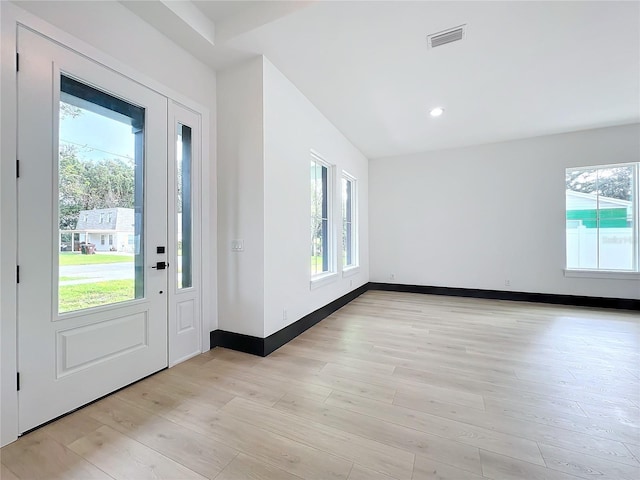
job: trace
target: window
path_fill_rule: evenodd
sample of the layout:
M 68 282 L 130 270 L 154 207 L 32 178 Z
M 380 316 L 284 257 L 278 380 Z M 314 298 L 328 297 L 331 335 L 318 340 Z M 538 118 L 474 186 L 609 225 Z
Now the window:
M 566 169 L 566 265 L 568 270 L 628 271 L 637 272 L 639 251 L 638 242 L 638 179 L 639 163 Z
M 99 243 L 101 251 L 114 250 L 112 234 L 107 240 L 107 232 L 116 230 L 103 225 L 117 223 L 117 207 L 132 210 L 130 246 L 127 251 L 134 254 L 119 262 L 117 284 L 92 277 L 86 285 L 95 294 L 78 297 L 72 290 L 76 287 L 66 281 L 65 267 L 58 264 L 58 312 L 63 313 L 144 298 L 145 263 L 143 254 L 145 162 L 145 109 L 61 74 L 60 79 L 60 99 L 58 109 L 59 128 L 58 133 L 58 222 L 60 230 L 76 230 L 77 219 L 84 218 L 85 224 L 80 228 L 87 243 Z M 97 230 L 96 235 L 89 234 L 88 230 Z M 104 248 L 108 240 L 109 248 Z
M 310 165 L 311 195 L 311 276 L 315 277 L 333 271 L 332 262 L 331 240 L 330 240 L 332 201 L 331 174 L 332 168 L 317 156 L 313 154 Z
M 357 253 L 355 213 L 356 201 L 356 180 L 344 172 L 342 179 L 342 225 L 343 229 L 342 234 L 342 246 L 343 268 L 355 267 L 358 264 Z
M 192 239 L 192 187 L 191 183 L 192 163 L 192 127 L 178 123 L 177 127 L 176 150 L 177 204 L 176 208 L 177 218 L 177 259 L 178 263 L 177 274 L 177 285 L 179 289 L 192 287 L 192 254 L 193 250 Z

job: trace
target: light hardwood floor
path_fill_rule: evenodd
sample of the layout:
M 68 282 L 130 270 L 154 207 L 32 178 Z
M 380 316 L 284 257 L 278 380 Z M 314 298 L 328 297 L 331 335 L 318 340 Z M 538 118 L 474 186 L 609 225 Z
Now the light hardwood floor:
M 637 312 L 591 309 L 399 293 L 369 291 L 265 359 L 218 348 L 147 379 L 27 435 L 1 450 L 1 479 L 106 478 L 147 478 L 241 480 L 347 479 L 351 480 L 468 479 L 639 480 L 640 472 L 640 318 Z

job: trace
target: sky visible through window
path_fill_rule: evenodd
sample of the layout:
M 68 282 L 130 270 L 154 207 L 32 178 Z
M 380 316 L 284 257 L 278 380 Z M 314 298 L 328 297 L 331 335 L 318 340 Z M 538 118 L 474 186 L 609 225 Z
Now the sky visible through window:
M 132 134 L 131 126 L 85 109 L 73 107 L 81 113 L 75 118 L 70 115 L 64 116 L 60 121 L 60 143 L 77 146 L 80 158 L 87 160 L 98 160 L 106 158 L 134 159 L 135 138 Z

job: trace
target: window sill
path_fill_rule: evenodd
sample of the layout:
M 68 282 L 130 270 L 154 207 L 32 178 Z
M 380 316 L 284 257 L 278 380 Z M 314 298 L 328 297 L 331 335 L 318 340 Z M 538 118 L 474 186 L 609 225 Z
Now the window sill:
M 360 269 L 361 268 L 357 265 L 353 265 L 355 266 L 351 266 L 345 267 L 342 271 L 342 278 L 345 278 L 350 277 L 359 273 Z
M 577 278 L 592 278 L 609 279 L 632 280 L 640 280 L 640 272 L 624 271 L 588 270 L 566 269 L 564 271 L 564 277 Z
M 327 284 L 335 282 L 337 279 L 337 274 L 334 272 L 329 272 L 324 274 L 318 275 L 311 279 L 310 284 L 310 289 L 313 290 Z

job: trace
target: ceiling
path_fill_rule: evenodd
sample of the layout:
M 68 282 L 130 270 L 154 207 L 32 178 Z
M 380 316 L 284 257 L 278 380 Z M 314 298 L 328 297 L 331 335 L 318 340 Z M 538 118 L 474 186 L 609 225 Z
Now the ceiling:
M 245 0 L 241 1 L 219 1 L 193 0 L 192 2 L 205 15 L 214 22 L 220 22 L 233 16 L 241 14 L 246 11 L 254 9 L 264 2 L 258 1 Z
M 502 2 L 338 1 L 122 1 L 122 3 L 217 71 L 257 54 L 264 54 L 347 138 L 369 158 L 390 156 L 639 122 L 640 118 L 640 3 L 601 1 Z M 433 49 L 427 48 L 426 35 L 463 24 L 468 26 L 465 40 Z M 429 108 L 442 105 L 446 112 L 438 119 L 428 116 Z

